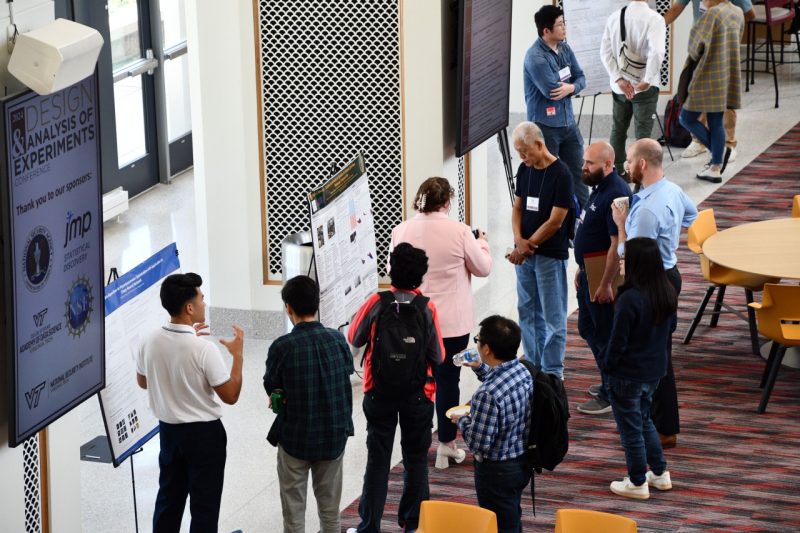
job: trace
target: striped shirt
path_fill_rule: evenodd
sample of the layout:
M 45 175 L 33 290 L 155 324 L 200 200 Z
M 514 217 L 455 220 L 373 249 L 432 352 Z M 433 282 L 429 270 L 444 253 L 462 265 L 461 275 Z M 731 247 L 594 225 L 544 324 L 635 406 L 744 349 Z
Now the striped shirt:
M 459 419 L 458 426 L 461 431 L 465 442 L 478 460 L 503 461 L 514 459 L 523 456 L 527 434 L 527 424 L 530 414 L 530 403 L 533 392 L 533 380 L 531 374 L 518 360 L 514 359 L 491 368 L 484 364 L 474 370 L 479 379 L 483 382 L 472 397 L 470 414 Z

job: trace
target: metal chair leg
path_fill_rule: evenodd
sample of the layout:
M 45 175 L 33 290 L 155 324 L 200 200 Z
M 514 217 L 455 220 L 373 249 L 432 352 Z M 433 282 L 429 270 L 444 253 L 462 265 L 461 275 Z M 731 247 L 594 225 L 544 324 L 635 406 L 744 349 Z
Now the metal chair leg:
M 762 376 L 759 387 L 763 389 L 765 385 L 771 368 L 774 362 L 778 349 L 780 345 L 773 341 L 771 345 L 769 355 L 763 371 Z
M 701 303 L 684 338 L 682 343 L 687 345 L 690 341 L 696 328 L 701 320 L 705 309 L 716 287 L 714 284 L 708 286 L 707 290 Z
M 777 67 L 775 59 L 775 55 L 774 44 L 772 41 L 772 35 L 771 26 L 767 26 L 767 36 L 771 58 L 775 91 L 775 108 L 779 108 L 779 93 L 777 75 Z
M 762 397 L 757 410 L 759 414 L 763 413 L 765 410 L 775 383 L 777 375 L 782 363 L 782 361 L 786 351 L 786 346 L 781 345 L 776 355 L 776 358 L 770 370 L 769 376 L 763 392 Z
M 745 297 L 746 295 L 748 321 L 750 332 L 752 348 L 755 355 L 760 355 L 760 349 L 757 325 L 756 324 L 756 319 L 755 310 L 748 305 L 754 301 L 753 293 L 752 290 L 745 288 Z
M 715 327 L 717 326 L 722 307 L 724 297 L 726 289 L 726 285 L 720 285 L 714 307 L 713 312 L 710 323 L 710 327 Z
M 752 26 L 750 22 L 746 22 L 746 49 L 745 70 L 746 92 L 749 92 L 750 78 L 750 66 L 751 44 L 751 40 Z

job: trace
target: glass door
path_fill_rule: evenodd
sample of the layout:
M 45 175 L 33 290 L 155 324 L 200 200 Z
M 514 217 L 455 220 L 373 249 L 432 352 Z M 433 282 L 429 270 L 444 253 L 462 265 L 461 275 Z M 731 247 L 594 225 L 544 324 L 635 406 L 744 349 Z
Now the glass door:
M 162 35 L 163 59 L 163 71 L 165 95 L 170 174 L 174 175 L 184 170 L 192 165 L 192 133 L 188 76 L 188 64 L 186 34 L 185 0 L 162 1 L 160 7 Z

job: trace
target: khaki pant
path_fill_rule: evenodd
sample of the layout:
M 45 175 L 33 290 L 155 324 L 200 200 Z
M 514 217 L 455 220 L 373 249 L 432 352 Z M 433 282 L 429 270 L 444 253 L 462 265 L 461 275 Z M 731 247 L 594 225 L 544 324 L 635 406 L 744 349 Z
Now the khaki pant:
M 736 121 L 737 114 L 735 109 L 726 109 L 723 116 L 723 124 L 725 131 L 726 142 L 725 143 L 726 147 L 736 148 L 737 142 L 735 137 Z M 705 126 L 708 127 L 705 113 L 700 115 L 699 121 Z M 699 143 L 699 141 L 696 137 L 692 136 L 692 141 Z
M 343 453 L 339 458 L 329 461 L 305 461 L 291 456 L 279 446 L 277 460 L 277 469 L 284 522 L 284 533 L 305 533 L 305 517 L 308 475 L 311 470 L 313 491 L 317 501 L 321 533 L 341 533 L 339 510 L 342 488 L 342 475 Z

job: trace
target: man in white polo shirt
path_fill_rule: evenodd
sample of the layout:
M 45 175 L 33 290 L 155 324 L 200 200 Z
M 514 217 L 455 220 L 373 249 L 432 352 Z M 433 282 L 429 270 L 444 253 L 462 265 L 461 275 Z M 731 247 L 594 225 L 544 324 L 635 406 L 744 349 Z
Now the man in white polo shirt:
M 203 280 L 195 273 L 169 275 L 162 284 L 160 294 L 162 305 L 170 315 L 170 321 L 148 337 L 137 354 L 137 379 L 139 386 L 147 390 L 151 409 L 160 422 L 159 488 L 153 518 L 153 533 L 179 532 L 187 495 L 190 496 L 191 532 L 216 532 L 224 477 L 227 437 L 220 419 L 223 411 L 214 394 L 227 404 L 234 404 L 238 400 L 242 384 L 243 344 L 243 330 L 234 325 L 234 339 L 220 341 L 234 358 L 230 372 L 216 344 L 200 337 L 206 327 L 204 295 L 200 289 Z

